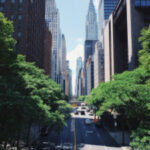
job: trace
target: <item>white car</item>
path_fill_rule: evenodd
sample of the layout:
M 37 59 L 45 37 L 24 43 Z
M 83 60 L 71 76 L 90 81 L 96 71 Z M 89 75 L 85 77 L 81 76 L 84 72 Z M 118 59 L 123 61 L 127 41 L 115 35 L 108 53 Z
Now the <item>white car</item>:
M 92 120 L 90 119 L 86 119 L 85 122 L 85 124 L 90 125 L 92 122 Z
M 91 116 L 95 115 L 94 114 L 92 110 L 89 112 L 90 117 Z

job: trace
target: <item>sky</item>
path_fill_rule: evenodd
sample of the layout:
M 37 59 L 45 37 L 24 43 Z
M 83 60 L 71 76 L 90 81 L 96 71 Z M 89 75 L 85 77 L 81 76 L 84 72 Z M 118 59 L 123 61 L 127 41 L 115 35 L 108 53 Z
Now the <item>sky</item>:
M 86 15 L 88 10 L 89 0 L 56 0 L 56 4 L 60 14 L 60 24 L 62 33 L 64 34 L 66 39 L 67 53 L 67 60 L 71 61 L 70 62 L 70 69 L 71 67 L 73 74 L 72 73 L 72 78 L 73 84 L 72 82 L 73 90 L 73 95 L 75 92 L 75 85 L 76 71 L 75 73 L 76 67 L 76 60 L 80 55 L 84 60 L 84 49 L 85 31 L 85 27 Z M 93 1 L 95 5 L 96 9 L 98 9 L 98 6 L 99 0 L 93 0 Z

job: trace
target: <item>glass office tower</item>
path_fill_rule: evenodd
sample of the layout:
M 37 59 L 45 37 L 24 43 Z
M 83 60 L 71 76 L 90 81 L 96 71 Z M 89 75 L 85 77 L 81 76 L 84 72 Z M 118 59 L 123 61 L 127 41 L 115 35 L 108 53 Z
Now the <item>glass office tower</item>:
M 135 0 L 135 6 L 138 7 L 149 7 L 150 5 L 150 0 Z
M 98 15 L 99 19 L 99 30 L 101 34 L 101 31 L 104 26 L 105 22 L 109 17 L 110 15 L 113 11 L 117 4 L 118 0 L 100 0 L 99 5 Z

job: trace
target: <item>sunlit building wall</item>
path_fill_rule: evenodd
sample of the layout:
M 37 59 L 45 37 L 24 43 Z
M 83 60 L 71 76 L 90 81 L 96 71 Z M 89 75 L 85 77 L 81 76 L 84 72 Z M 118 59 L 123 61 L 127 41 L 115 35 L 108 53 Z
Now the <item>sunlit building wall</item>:
M 46 0 L 45 16 L 46 22 L 48 26 L 48 27 L 52 34 L 52 72 L 51 70 L 52 75 L 52 79 L 57 82 L 59 83 L 59 70 L 60 66 L 59 61 L 60 55 L 59 57 L 60 51 L 60 23 L 59 10 L 57 9 L 55 0 Z

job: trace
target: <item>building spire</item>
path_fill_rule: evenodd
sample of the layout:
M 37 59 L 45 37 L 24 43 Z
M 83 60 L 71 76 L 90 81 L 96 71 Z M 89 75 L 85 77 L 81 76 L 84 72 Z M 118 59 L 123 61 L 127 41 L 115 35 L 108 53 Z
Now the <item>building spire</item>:
M 94 5 L 93 0 L 90 0 L 89 5 L 89 7 L 86 19 L 86 40 L 97 40 L 98 38 L 97 31 L 98 33 L 97 24 L 97 18 L 96 11 Z
M 88 9 L 89 13 L 92 9 L 93 10 L 95 11 L 95 9 L 94 5 L 93 0 L 90 0 L 89 7 L 89 11 Z

